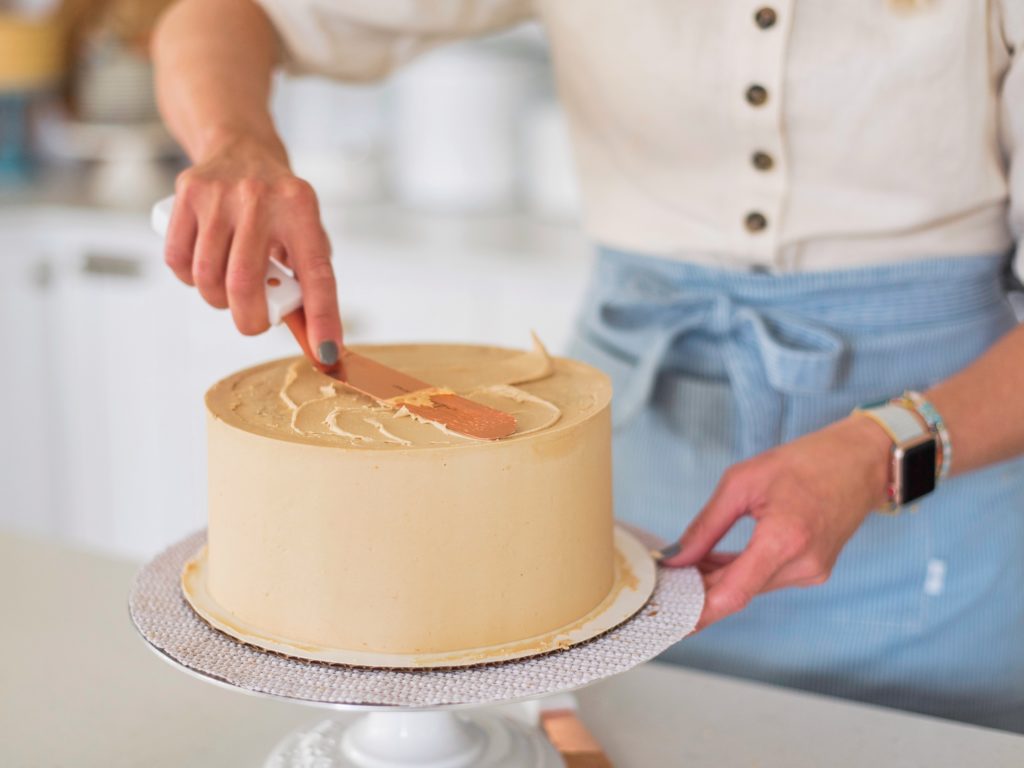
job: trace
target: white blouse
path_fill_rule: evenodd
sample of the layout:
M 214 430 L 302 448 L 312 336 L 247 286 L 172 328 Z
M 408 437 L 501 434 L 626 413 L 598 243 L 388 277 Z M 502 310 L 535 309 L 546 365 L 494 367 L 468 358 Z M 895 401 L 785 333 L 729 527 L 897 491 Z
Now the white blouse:
M 289 67 L 357 82 L 379 78 L 420 52 L 456 38 L 488 33 L 536 16 L 549 36 L 561 99 L 567 111 L 584 198 L 584 226 L 596 241 L 619 248 L 722 265 L 786 271 L 820 270 L 943 256 L 985 254 L 1009 250 L 1024 224 L 1024 156 L 1013 145 L 1024 138 L 1024 65 L 1016 52 L 1024 42 L 1024 0 L 383 0 L 258 0 L 280 32 Z

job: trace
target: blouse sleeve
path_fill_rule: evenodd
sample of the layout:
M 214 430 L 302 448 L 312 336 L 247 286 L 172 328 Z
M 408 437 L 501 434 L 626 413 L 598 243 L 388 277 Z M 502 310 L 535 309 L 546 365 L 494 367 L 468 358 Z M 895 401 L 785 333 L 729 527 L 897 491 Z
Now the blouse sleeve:
M 1002 84 L 1001 98 L 1003 143 L 1008 154 L 1009 172 L 1009 225 L 1017 244 L 1014 262 L 1014 271 L 1018 278 L 1024 280 L 1024 0 L 1004 0 L 1002 4 L 1002 31 L 1010 59 Z
M 531 0 L 255 0 L 268 14 L 282 41 L 284 64 L 290 71 L 322 74 L 353 82 L 372 81 L 383 77 L 399 66 L 427 49 L 457 39 L 487 34 L 512 26 L 533 16 Z

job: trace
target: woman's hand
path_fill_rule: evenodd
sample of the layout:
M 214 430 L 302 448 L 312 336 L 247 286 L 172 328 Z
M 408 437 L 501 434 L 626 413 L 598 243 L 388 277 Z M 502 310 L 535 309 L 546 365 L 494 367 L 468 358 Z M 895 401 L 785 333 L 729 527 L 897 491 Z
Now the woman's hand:
M 320 220 L 318 202 L 310 185 L 291 174 L 284 150 L 276 140 L 262 141 L 254 137 L 234 136 L 214 144 L 195 165 L 178 176 L 175 203 L 166 241 L 165 261 L 183 283 L 196 286 L 205 301 L 218 309 L 230 308 L 235 325 L 244 334 L 255 335 L 269 328 L 264 280 L 269 257 L 273 255 L 292 267 L 302 288 L 310 348 L 316 350 L 321 362 L 330 365 L 336 361 L 341 341 L 341 328 L 329 242 Z
M 711 499 L 679 540 L 677 553 L 666 547 L 663 564 L 671 566 L 696 565 L 703 574 L 707 591 L 704 608 L 698 630 L 744 608 L 758 594 L 785 587 L 817 585 L 827 581 L 841 550 L 870 511 L 884 500 L 889 470 L 890 439 L 878 425 L 863 415 L 855 415 L 736 465 L 725 473 Z M 748 514 L 757 521 L 748 547 L 741 553 L 719 553 L 712 550 L 738 519 Z

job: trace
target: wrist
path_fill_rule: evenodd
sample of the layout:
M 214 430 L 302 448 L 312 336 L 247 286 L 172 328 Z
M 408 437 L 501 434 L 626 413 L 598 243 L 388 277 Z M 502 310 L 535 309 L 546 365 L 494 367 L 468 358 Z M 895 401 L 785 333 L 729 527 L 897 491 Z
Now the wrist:
M 287 168 L 289 164 L 287 154 L 283 144 L 273 128 L 255 129 L 251 126 L 231 124 L 214 124 L 203 131 L 193 154 L 193 162 L 198 165 L 226 155 L 231 155 L 250 161 L 269 161 Z
M 879 424 L 862 413 L 854 412 L 837 424 L 847 431 L 848 443 L 864 473 L 864 479 L 878 504 L 888 503 L 891 480 L 891 468 L 893 441 Z

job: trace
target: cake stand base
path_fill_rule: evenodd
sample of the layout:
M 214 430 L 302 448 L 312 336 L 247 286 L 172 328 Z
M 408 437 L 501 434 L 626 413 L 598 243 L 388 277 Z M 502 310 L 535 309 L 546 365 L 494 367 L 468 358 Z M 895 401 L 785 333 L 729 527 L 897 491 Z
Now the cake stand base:
M 374 712 L 346 720 L 327 719 L 312 727 L 296 730 L 277 745 L 264 764 L 264 768 L 445 768 L 564 768 L 564 762 L 539 727 L 530 727 L 504 715 L 489 712 L 407 711 L 396 710 L 392 712 Z

